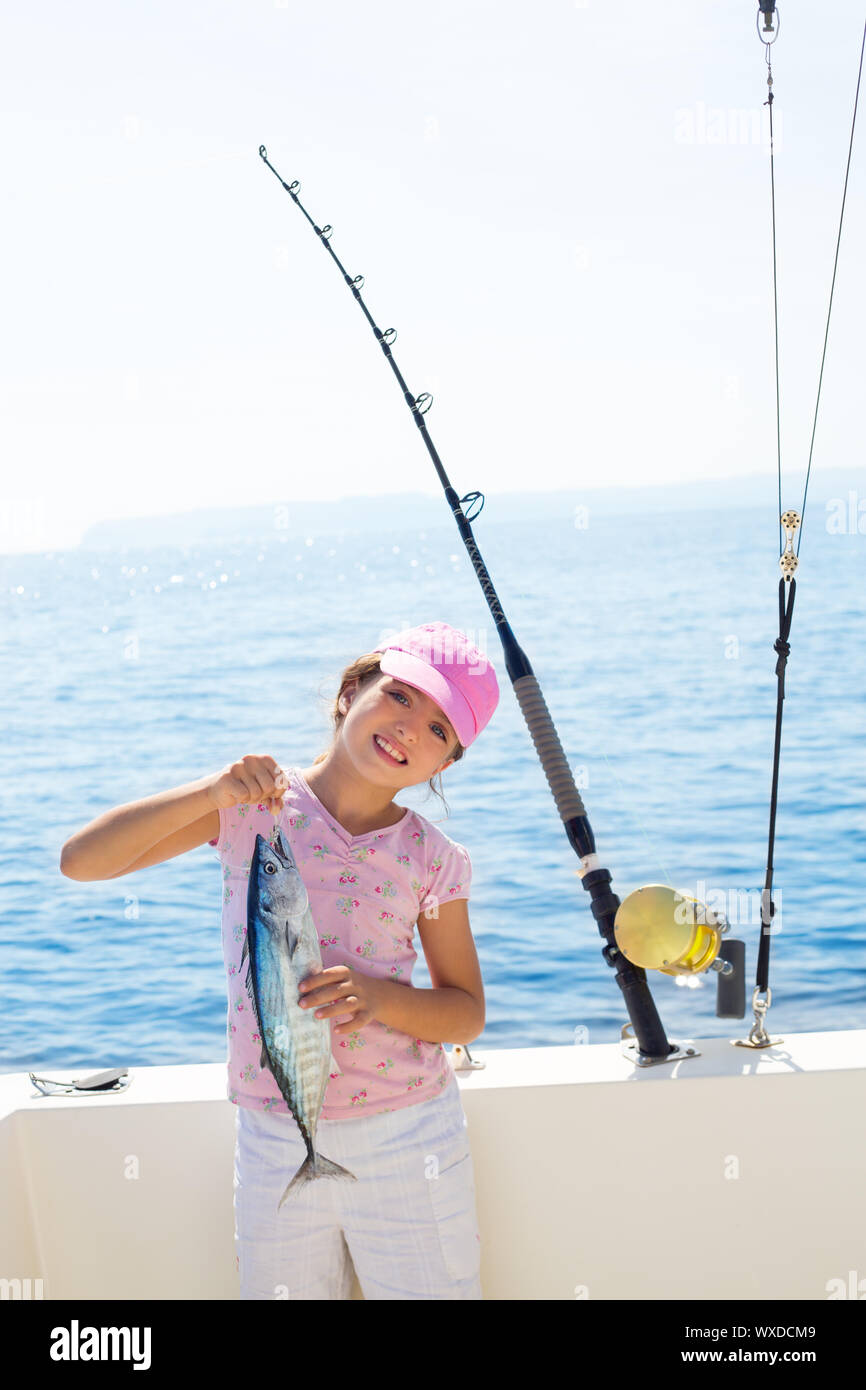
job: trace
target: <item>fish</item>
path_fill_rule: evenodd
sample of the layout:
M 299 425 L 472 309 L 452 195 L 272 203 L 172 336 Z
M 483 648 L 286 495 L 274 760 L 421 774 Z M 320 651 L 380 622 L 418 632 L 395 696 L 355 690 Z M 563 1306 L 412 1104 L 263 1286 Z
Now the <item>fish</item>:
M 324 969 L 306 887 L 281 829 L 276 829 L 272 843 L 257 833 L 249 876 L 247 906 L 247 930 L 241 957 L 241 970 L 246 965 L 245 985 L 262 1039 L 261 1065 L 270 1071 L 307 1144 L 307 1157 L 282 1194 L 277 1210 L 309 1180 L 327 1177 L 357 1181 L 355 1175 L 316 1151 L 316 1133 L 333 1059 L 329 1018 L 315 1018 L 315 1010 L 300 1008 L 299 983 Z

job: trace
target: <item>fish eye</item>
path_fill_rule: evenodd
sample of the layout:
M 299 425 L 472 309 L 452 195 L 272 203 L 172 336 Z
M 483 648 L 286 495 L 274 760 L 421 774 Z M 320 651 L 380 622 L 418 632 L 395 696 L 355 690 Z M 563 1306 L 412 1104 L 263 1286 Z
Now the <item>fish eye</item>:
M 264 871 L 267 873 L 272 874 L 276 873 L 276 866 L 271 862 L 267 862 L 264 867 Z

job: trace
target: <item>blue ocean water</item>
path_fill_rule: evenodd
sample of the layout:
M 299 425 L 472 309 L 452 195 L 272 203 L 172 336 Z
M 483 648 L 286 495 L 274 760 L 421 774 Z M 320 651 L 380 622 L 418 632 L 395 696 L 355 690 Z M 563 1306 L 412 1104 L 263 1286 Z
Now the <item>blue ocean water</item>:
M 225 1059 L 225 985 L 220 939 L 221 883 L 218 862 L 208 846 L 133 875 L 95 884 L 71 882 L 59 873 L 60 846 L 72 832 L 110 808 L 187 782 L 251 752 L 304 767 L 328 744 L 327 710 L 343 666 L 387 632 L 438 617 L 466 630 L 497 664 L 503 698 L 487 730 L 443 779 L 450 815 L 425 785 L 399 796 L 468 848 L 474 865 L 470 913 L 485 982 L 488 1024 L 474 1048 L 618 1041 L 626 1014 L 567 841 L 504 668 L 494 626 L 458 533 L 446 511 L 442 525 L 414 533 L 272 534 L 250 543 L 5 557 L 0 561 L 6 741 L 1 773 L 6 811 L 0 831 L 4 1014 L 0 1071 L 211 1062 Z M 643 883 L 665 882 L 721 908 L 747 943 L 748 999 L 754 979 L 767 840 L 776 687 L 774 641 L 778 632 L 778 523 L 764 509 L 618 517 L 593 515 L 583 527 L 570 515 L 520 522 L 475 521 L 475 536 L 516 636 L 530 658 L 584 797 L 600 853 L 621 898 Z M 818 511 L 806 518 L 787 672 L 775 862 L 776 925 L 771 950 L 772 1031 L 866 1027 L 866 728 L 863 534 L 831 534 Z M 743 1036 L 750 1024 L 716 1020 L 713 979 L 691 988 L 651 973 L 653 994 L 669 1037 Z M 413 983 L 430 984 L 421 956 Z

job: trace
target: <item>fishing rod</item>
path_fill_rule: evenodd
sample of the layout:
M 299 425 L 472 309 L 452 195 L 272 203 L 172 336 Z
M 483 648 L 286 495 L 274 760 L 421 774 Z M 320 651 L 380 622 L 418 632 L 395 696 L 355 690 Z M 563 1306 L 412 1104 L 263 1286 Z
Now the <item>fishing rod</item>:
M 366 318 L 392 370 L 429 453 L 491 613 L 503 650 L 506 668 L 569 841 L 581 864 L 576 872 L 591 899 L 591 910 L 605 943 L 601 956 L 614 971 L 634 1032 L 634 1040 L 624 1044 L 624 1052 L 643 1066 L 699 1055 L 694 1048 L 682 1049 L 667 1039 L 647 981 L 645 964 L 675 975 L 713 967 L 719 974 L 718 1016 L 742 1017 L 744 1008 L 738 1005 L 738 943 L 720 941 L 729 924 L 692 899 L 656 885 L 629 895 L 624 904 L 612 890 L 610 871 L 601 864 L 588 816 L 532 666 L 513 634 L 469 524 L 483 509 L 484 495 L 476 490 L 459 499 L 447 475 L 423 419 L 433 401 L 429 391 L 414 397 L 397 365 L 390 347 L 396 339 L 396 329 L 379 330 L 360 292 L 366 277 L 349 275 L 330 243 L 331 225 L 318 226 L 298 197 L 299 180 L 287 184 L 270 162 L 263 144 L 258 154 L 306 218 L 334 262 Z M 646 948 L 649 915 L 652 949 Z M 642 942 L 646 959 L 640 959 L 638 941 Z M 725 945 L 732 960 L 725 959 Z

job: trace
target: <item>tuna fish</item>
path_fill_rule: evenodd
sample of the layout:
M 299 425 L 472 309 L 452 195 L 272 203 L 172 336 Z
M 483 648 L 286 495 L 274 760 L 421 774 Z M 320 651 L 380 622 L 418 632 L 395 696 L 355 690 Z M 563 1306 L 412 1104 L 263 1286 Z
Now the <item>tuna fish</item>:
M 303 880 L 281 831 L 276 829 L 273 844 L 257 834 L 249 878 L 247 928 L 240 964 L 247 967 L 245 983 L 262 1039 L 261 1065 L 271 1072 L 303 1136 L 308 1156 L 287 1186 L 277 1207 L 309 1180 L 327 1176 L 355 1180 L 355 1175 L 315 1151 L 316 1132 L 332 1062 L 330 1020 L 316 1018 L 314 1010 L 299 1007 L 299 982 L 323 969 L 317 933 Z

